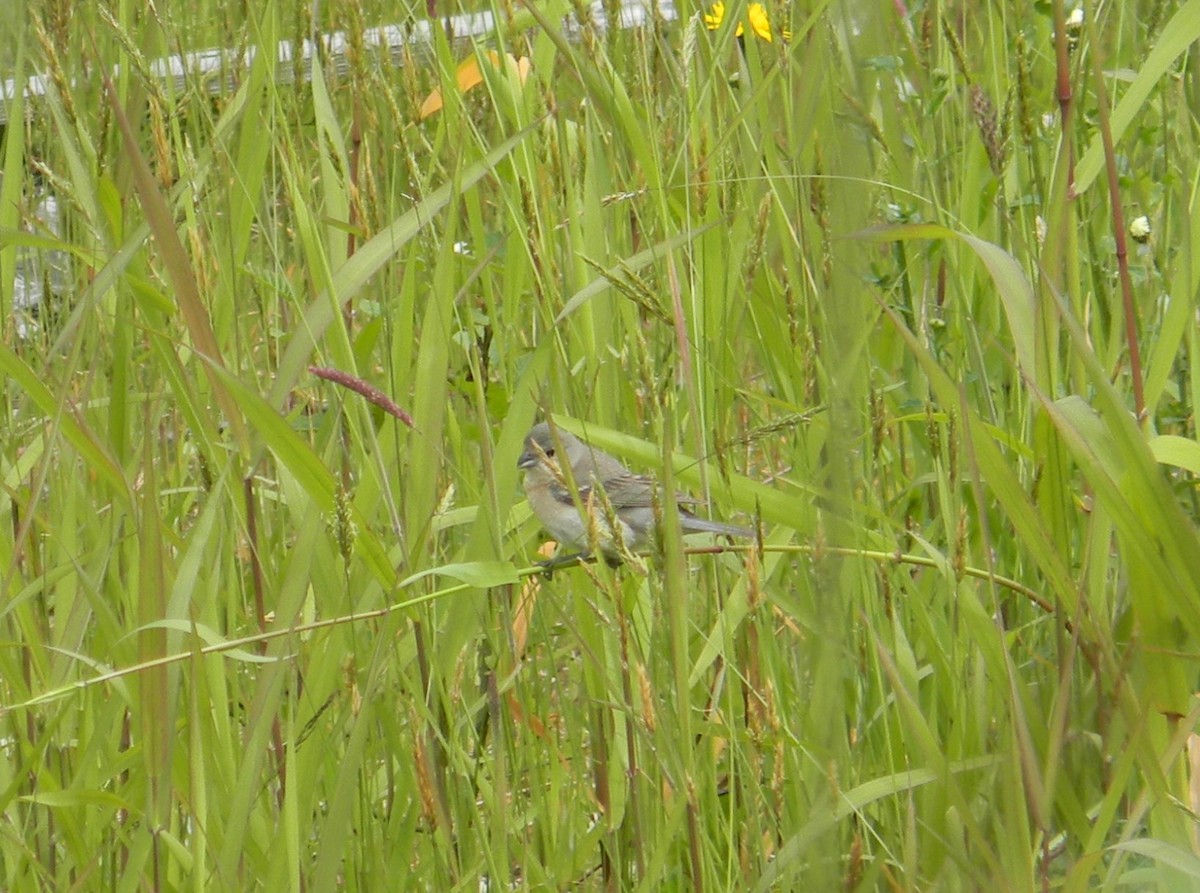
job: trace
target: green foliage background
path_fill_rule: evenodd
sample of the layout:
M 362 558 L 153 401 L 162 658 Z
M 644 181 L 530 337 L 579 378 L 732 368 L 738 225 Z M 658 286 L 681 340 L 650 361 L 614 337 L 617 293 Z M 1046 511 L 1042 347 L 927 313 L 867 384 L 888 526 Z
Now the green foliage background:
M 1191 774 L 1200 611 L 1200 549 L 1195 522 L 1198 243 L 1197 0 L 1086 5 L 1080 19 L 1061 3 L 825 2 L 768 5 L 775 39 L 734 36 L 748 9 L 734 2 L 711 31 L 694 3 L 638 29 L 600 30 L 594 9 L 558 0 L 492 8 L 500 27 L 473 45 L 434 29 L 432 49 L 392 64 L 356 37 L 375 24 L 421 22 L 427 11 L 343 0 L 322 4 L 158 4 L 36 1 L 0 12 L 0 61 L 19 79 L 46 74 L 46 96 L 9 102 L 0 181 L 0 361 L 6 423 L 0 431 L 0 888 L 15 890 L 267 889 L 1176 890 L 1200 886 Z M 759 525 L 760 542 L 719 552 L 682 541 L 667 509 L 663 543 L 640 564 L 535 573 L 538 527 L 521 498 L 515 461 L 525 432 L 544 413 L 636 466 L 710 501 L 713 514 Z M 152 62 L 182 49 L 268 47 L 315 32 L 347 34 L 346 66 L 321 53 L 308 81 L 298 63 L 260 51 L 215 94 L 196 77 L 169 91 Z M 13 302 L 16 263 L 68 254 L 69 285 L 31 315 Z M 412 429 L 308 367 L 331 367 L 380 388 L 412 415 Z M 462 94 L 454 72 L 476 54 L 483 83 Z M 37 221 L 44 195 L 58 198 L 61 233 Z M 438 88 L 445 107 L 421 121 L 417 109 Z

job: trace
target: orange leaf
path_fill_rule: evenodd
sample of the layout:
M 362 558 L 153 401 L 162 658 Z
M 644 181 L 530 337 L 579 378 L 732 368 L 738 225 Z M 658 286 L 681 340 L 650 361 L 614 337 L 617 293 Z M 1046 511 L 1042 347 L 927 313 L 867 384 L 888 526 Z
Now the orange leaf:
M 464 94 L 480 84 L 484 80 L 479 65 L 479 56 L 473 55 L 459 64 L 455 74 L 455 81 L 460 93 Z M 424 120 L 441 109 L 444 105 L 440 89 L 434 89 L 422 104 L 418 112 L 418 120 Z M 519 84 L 524 84 L 531 69 L 531 63 L 527 57 L 515 58 L 510 54 L 506 54 L 506 62 L 516 66 Z M 493 67 L 499 68 L 501 64 L 499 54 L 492 50 L 486 51 L 486 57 Z

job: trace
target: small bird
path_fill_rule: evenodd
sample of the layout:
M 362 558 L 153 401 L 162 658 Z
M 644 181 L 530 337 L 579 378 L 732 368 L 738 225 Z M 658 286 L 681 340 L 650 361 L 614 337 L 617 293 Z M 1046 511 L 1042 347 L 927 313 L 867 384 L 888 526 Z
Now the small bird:
M 610 518 L 619 524 L 619 541 L 628 550 L 639 548 L 651 540 L 655 525 L 654 502 L 663 498 L 662 487 L 651 478 L 634 474 L 613 457 L 589 445 L 562 429 L 557 430 L 557 442 L 547 423 L 539 423 L 528 432 L 517 465 L 525 472 L 524 489 L 532 510 L 549 533 L 562 544 L 580 548 L 587 554 L 592 546 L 591 525 L 598 547 L 609 562 L 619 559 L 620 551 Z M 678 512 L 683 533 L 705 532 L 736 537 L 754 537 L 754 530 L 699 518 L 681 506 Z M 564 458 L 580 500 L 577 505 L 563 468 Z M 677 503 L 695 501 L 676 495 Z

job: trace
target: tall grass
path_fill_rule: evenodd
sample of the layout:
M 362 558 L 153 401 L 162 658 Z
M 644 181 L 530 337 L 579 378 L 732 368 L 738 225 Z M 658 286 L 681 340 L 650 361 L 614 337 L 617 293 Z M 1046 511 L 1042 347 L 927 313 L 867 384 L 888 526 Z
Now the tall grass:
M 1194 77 L 1185 51 L 1200 32 L 1200 4 L 1089 5 L 1081 23 L 1060 3 L 950 7 L 867 1 L 769 7 L 775 39 L 755 40 L 742 2 L 712 31 L 693 4 L 646 30 L 599 30 L 586 7 L 563 3 L 494 9 L 502 31 L 473 49 L 439 33 L 431 52 L 394 69 L 352 41 L 345 75 L 322 59 L 307 82 L 265 52 L 217 98 L 200 82 L 172 95 L 152 76 L 151 60 L 182 48 L 260 46 L 422 14 L 340 0 L 311 15 L 281 3 L 197 5 L 186 14 L 46 1 L 19 8 L 0 57 L 20 75 L 50 74 L 50 96 L 10 106 L 0 185 L 0 363 L 3 369 L 0 704 L 0 887 L 7 889 L 234 889 L 1179 890 L 1200 886 L 1192 794 L 1200 577 L 1193 475 L 1200 471 L 1192 404 L 1197 381 Z M 638 563 L 537 572 L 539 529 L 520 496 L 516 460 L 525 431 L 544 415 L 761 531 L 760 542 L 720 551 L 681 539 L 668 504 L 662 544 Z M 51 249 L 70 253 L 71 288 L 44 301 L 34 331 L 17 330 L 14 265 Z M 327 367 L 379 387 L 412 416 L 412 428 L 309 367 Z M 61 235 L 38 223 L 34 209 L 49 192 L 62 208 Z M 462 94 L 455 73 L 475 53 L 483 83 Z M 443 107 L 421 121 L 417 111 L 435 89 Z

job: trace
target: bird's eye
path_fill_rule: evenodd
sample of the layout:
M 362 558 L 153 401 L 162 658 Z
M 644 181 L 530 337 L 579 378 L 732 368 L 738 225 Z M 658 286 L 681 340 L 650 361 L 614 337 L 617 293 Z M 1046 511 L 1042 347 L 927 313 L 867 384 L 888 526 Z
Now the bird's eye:
M 543 451 L 547 457 L 554 457 L 555 451 L 553 447 L 550 448 Z

